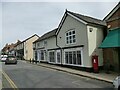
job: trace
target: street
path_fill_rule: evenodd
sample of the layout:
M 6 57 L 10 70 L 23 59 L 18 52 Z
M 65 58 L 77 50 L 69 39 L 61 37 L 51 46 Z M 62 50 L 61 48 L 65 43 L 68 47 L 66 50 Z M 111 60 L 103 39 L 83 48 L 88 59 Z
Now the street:
M 111 88 L 113 87 L 112 84 L 102 81 L 92 79 L 88 78 L 75 75 L 74 75 L 67 73 L 55 70 L 46 68 L 44 67 L 39 66 L 28 63 L 27 63 L 24 61 L 19 60 L 17 65 L 6 65 L 3 63 L 2 62 L 2 67 L 3 71 L 7 74 L 12 81 L 13 81 L 17 88 Z M 4 85 L 4 88 L 6 88 L 8 87 Z

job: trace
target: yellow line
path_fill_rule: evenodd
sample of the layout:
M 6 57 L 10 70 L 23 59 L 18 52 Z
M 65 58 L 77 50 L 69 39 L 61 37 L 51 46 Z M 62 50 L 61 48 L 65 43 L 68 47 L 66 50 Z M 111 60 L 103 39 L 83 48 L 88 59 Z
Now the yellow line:
M 6 79 L 10 84 L 13 89 L 14 87 L 10 80 L 4 71 L 2 71 L 2 73 Z
M 15 84 L 10 78 L 3 70 L 2 73 L 10 84 L 13 89 L 14 87 L 14 90 L 19 90 Z

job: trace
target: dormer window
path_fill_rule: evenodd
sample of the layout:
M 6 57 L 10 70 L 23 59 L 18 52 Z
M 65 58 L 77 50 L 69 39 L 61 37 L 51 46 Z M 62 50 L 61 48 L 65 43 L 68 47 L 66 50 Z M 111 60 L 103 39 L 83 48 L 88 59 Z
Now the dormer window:
M 75 30 L 70 30 L 68 31 L 67 31 L 65 35 L 66 37 L 66 44 L 72 44 L 76 42 L 76 39 Z

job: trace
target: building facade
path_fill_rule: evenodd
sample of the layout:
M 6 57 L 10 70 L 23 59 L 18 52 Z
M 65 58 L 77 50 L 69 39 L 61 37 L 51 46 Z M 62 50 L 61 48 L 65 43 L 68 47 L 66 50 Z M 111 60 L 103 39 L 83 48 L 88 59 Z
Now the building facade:
M 34 48 L 34 58 L 41 61 L 47 61 L 48 63 L 59 64 L 70 66 L 74 66 L 87 69 L 90 70 L 92 70 L 93 66 L 92 65 L 92 55 L 98 55 L 99 62 L 99 66 L 103 66 L 103 54 L 102 49 L 98 49 L 98 47 L 101 43 L 104 37 L 104 30 L 106 26 L 106 23 L 100 20 L 86 16 L 68 11 L 66 10 L 62 19 L 58 27 L 58 29 L 52 31 L 45 34 L 39 39 L 33 43 Z M 54 31 L 54 34 L 50 34 L 53 33 Z M 48 37 L 49 36 L 51 37 Z M 42 39 L 43 38 L 45 39 Z
M 28 60 L 33 59 L 33 44 L 31 44 L 39 38 L 39 36 L 35 34 L 34 35 L 26 39 L 20 43 L 16 45 L 15 49 L 16 51 L 16 55 L 18 58 L 19 59 L 23 59 Z
M 33 43 L 34 57 L 35 60 L 42 62 L 56 63 L 56 57 L 54 56 L 56 53 L 57 46 L 56 45 L 56 33 L 57 29 L 55 29 L 43 35 L 37 40 Z
M 103 54 L 102 50 L 99 50 L 98 47 L 101 43 L 104 37 L 104 29 L 106 26 L 106 25 L 103 21 L 86 16 L 77 13 L 69 12 L 71 11 L 66 11 L 61 21 L 61 22 L 58 27 L 57 36 L 57 44 L 61 49 L 62 55 L 61 60 L 62 64 L 66 65 L 77 66 L 85 69 L 92 70 L 93 66 L 92 65 L 92 56 L 94 55 L 98 55 L 98 64 L 99 66 L 103 66 Z
M 108 69 L 112 71 L 120 72 L 120 1 L 114 8 L 104 19 L 105 22 L 106 20 L 107 26 L 107 32 L 108 32 L 106 37 L 102 43 L 100 47 L 103 48 L 104 55 L 103 53 L 104 61 L 104 65 L 107 66 Z

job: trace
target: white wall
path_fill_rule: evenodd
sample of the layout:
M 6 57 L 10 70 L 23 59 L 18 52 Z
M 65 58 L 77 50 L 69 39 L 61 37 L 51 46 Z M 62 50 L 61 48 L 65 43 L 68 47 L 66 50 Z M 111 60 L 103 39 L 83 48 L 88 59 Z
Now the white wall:
M 94 54 L 98 55 L 99 65 L 100 66 L 104 65 L 103 64 L 103 54 L 102 49 L 98 49 L 98 48 L 102 42 L 103 38 L 103 32 L 102 28 L 90 26 L 87 26 L 88 38 L 88 44 L 89 50 L 88 48 L 89 52 L 89 57 L 91 61 L 92 55 L 96 55 Z M 92 30 L 94 31 L 90 32 L 90 28 L 94 29 Z
M 88 51 L 88 42 L 87 29 L 87 25 L 79 21 L 68 15 L 66 18 L 66 19 L 63 24 L 59 32 L 57 37 L 58 45 L 61 47 L 67 47 L 80 45 L 84 45 L 83 49 L 82 47 L 83 55 L 83 63 L 82 67 L 92 67 L 91 64 L 91 62 L 89 58 Z M 71 29 L 75 29 L 76 35 L 76 43 L 74 44 L 72 44 L 66 45 L 65 37 L 66 38 L 65 36 L 65 32 Z M 62 60 L 63 62 L 64 58 L 64 51 L 62 51 L 62 57 L 63 55 Z
M 49 49 L 53 49 L 57 48 L 56 45 L 56 38 L 57 37 L 53 36 L 47 39 L 42 40 L 38 42 L 36 42 L 37 51 L 39 51 L 38 53 L 40 53 L 40 49 L 41 50 L 46 50 L 47 51 L 46 54 L 44 53 L 45 60 L 43 61 L 48 61 L 49 58 L 48 53 L 49 55 L 48 50 Z M 47 41 L 47 44 L 45 46 L 44 41 Z M 38 57 L 40 60 L 40 55 Z M 39 42 L 39 46 L 37 45 Z
M 35 36 L 31 38 L 24 42 L 24 58 L 27 60 L 33 59 L 33 42 L 37 40 L 38 38 L 38 36 Z

